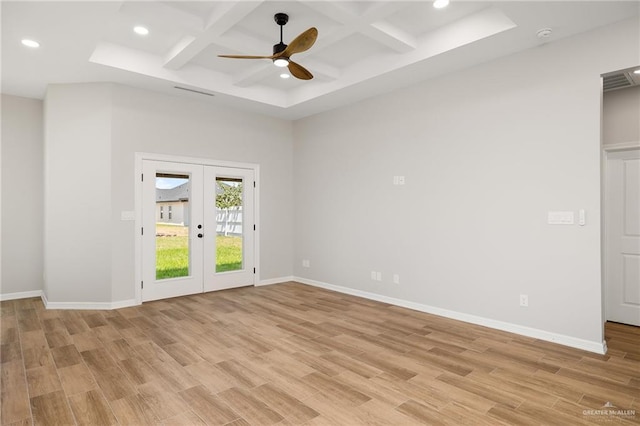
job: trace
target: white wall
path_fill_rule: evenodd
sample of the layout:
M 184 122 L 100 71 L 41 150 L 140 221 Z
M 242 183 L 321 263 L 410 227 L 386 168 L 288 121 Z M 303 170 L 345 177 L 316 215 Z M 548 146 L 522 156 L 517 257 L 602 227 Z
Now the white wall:
M 629 88 L 606 92 L 603 94 L 603 144 L 610 144 L 640 141 L 640 86 L 635 86 Z
M 601 73 L 638 65 L 638 22 L 630 21 L 553 43 L 361 103 L 301 120 L 294 124 L 295 275 L 299 277 L 430 306 L 601 344 L 603 339 L 600 270 L 600 143 Z M 546 223 L 548 210 L 587 210 L 588 226 L 551 226 Z M 406 176 L 406 186 L 392 186 L 394 174 Z M 519 307 L 519 294 L 529 295 L 529 308 Z M 370 271 L 382 271 L 383 282 L 371 281 Z M 301 267 L 302 258 L 311 260 L 311 268 Z M 400 275 L 400 284 L 392 284 L 392 274 Z
M 44 241 L 45 263 L 45 281 L 44 292 L 48 301 L 57 303 L 78 302 L 111 302 L 111 296 L 111 163 L 111 87 L 106 84 L 75 84 L 71 85 L 52 85 L 48 87 L 44 104 L 45 117 L 44 132 L 44 170 L 45 184 L 44 204 L 45 224 Z
M 134 209 L 134 153 L 139 152 L 166 154 L 238 162 L 260 164 L 260 262 L 258 266 L 261 280 L 292 276 L 293 226 L 292 158 L 293 154 L 292 125 L 287 121 L 216 106 L 201 101 L 169 96 L 122 86 L 115 86 L 113 93 L 113 117 L 111 155 L 111 186 L 112 282 L 112 300 L 128 300 L 134 298 L 134 239 L 136 235 L 133 222 L 120 221 L 120 211 Z
M 292 276 L 292 145 L 291 122 L 223 108 L 201 102 L 110 84 L 70 84 L 50 86 L 45 103 L 45 212 L 46 218 L 45 241 L 45 293 L 49 302 L 64 303 L 116 303 L 130 301 L 135 297 L 135 236 L 134 222 L 121 220 L 121 212 L 134 210 L 134 191 L 138 181 L 134 176 L 135 151 L 260 164 L 261 261 L 259 267 L 262 280 Z
M 23 98 L 2 94 L 2 130 L 1 134 L 2 152 L 1 177 L 2 215 L 2 244 L 1 295 L 42 290 L 43 282 L 42 274 L 43 268 L 43 130 L 42 124 L 43 104 L 41 100 Z

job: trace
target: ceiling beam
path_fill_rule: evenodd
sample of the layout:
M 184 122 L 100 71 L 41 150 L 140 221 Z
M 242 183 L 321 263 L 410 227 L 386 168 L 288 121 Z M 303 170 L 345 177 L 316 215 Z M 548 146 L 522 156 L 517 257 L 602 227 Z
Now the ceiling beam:
M 236 76 L 233 81 L 233 86 L 243 87 L 247 87 L 259 82 L 271 74 L 277 72 L 274 69 L 274 65 L 270 62 L 260 62 L 260 64 L 251 66 L 245 71 Z
M 320 78 L 324 80 L 336 80 L 340 77 L 341 73 L 339 69 L 322 62 L 310 58 L 304 60 L 304 67 L 308 69 L 314 76 Z
M 413 37 L 399 28 L 383 20 L 403 8 L 402 2 L 384 2 L 375 4 L 361 14 L 354 10 L 348 8 L 346 4 L 330 1 L 306 2 L 305 5 L 341 24 L 343 26 L 328 36 L 323 37 L 318 43 L 317 50 L 330 46 L 354 34 L 359 33 L 399 53 L 405 53 L 415 49 L 418 41 Z
M 371 23 L 368 27 L 363 29 L 362 33 L 367 36 L 399 53 L 405 53 L 416 49 L 417 45 L 417 40 L 413 37 L 399 28 L 384 21 L 380 21 L 375 23 Z
M 199 35 L 184 38 L 174 45 L 164 59 L 164 68 L 176 70 L 181 68 L 209 46 L 215 39 L 235 25 L 261 4 L 263 0 L 262 1 L 240 2 L 222 2 L 216 3 L 216 7 L 211 14 L 206 20 L 205 28 Z

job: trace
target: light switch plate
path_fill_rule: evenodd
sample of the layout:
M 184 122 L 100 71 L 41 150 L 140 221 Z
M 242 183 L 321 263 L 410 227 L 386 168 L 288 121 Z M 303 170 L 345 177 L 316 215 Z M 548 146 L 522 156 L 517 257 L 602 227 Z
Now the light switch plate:
M 135 211 L 121 211 L 121 220 L 124 221 L 134 221 L 135 219 Z
M 548 224 L 569 225 L 574 225 L 574 211 L 548 211 Z

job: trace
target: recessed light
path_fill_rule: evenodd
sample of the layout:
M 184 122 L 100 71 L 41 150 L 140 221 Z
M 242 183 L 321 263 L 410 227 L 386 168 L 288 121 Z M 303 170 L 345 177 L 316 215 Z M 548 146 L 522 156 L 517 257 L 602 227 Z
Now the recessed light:
M 40 47 L 40 43 L 39 43 L 36 41 L 29 39 L 22 39 L 21 42 L 23 45 L 32 48 L 36 48 Z
M 640 75 L 640 69 L 638 69 L 634 71 L 634 74 L 639 75 Z
M 280 76 L 282 79 L 286 79 L 290 78 L 290 75 L 287 73 L 284 73 L 280 74 Z
M 133 28 L 134 32 L 140 35 L 147 35 L 149 34 L 149 30 L 145 27 L 141 26 L 137 26 Z
M 449 4 L 449 0 L 435 0 L 433 3 L 433 7 L 437 9 L 441 9 L 447 7 Z

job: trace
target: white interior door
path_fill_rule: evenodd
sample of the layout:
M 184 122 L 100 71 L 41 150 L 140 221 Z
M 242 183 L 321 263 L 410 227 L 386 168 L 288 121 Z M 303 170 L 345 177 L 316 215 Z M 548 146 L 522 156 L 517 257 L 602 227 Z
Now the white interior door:
M 143 160 L 142 203 L 143 228 L 142 233 L 142 300 L 147 301 L 217 290 L 253 285 L 255 280 L 254 255 L 254 236 L 255 232 L 254 209 L 254 170 L 162 161 Z
M 636 149 L 610 153 L 607 155 L 605 185 L 605 290 L 607 320 L 640 326 L 640 150 Z
M 254 236 L 255 232 L 254 209 L 254 170 L 246 169 L 207 166 L 204 171 L 205 211 L 205 222 L 207 226 L 204 250 L 205 259 L 204 284 L 204 291 L 211 291 L 253 285 L 255 280 L 254 257 Z
M 143 279 L 142 300 L 146 301 L 166 298 L 202 292 L 204 249 L 203 238 L 199 237 L 203 223 L 203 167 L 199 165 L 145 160 L 143 164 L 143 207 L 142 256 Z

